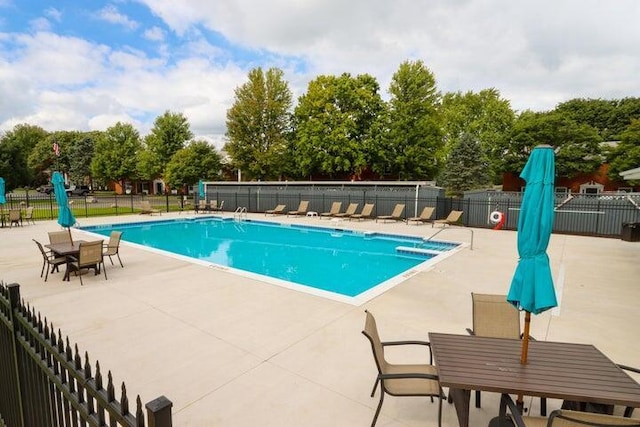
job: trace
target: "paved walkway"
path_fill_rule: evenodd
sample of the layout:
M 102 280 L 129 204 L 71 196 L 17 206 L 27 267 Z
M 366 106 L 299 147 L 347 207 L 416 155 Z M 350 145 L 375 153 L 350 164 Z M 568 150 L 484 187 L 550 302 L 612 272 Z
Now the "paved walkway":
M 121 254 L 125 267 L 107 265 L 109 278 L 88 275 L 82 288 L 78 279 L 63 283 L 61 274 L 50 275 L 47 284 L 39 276 L 42 260 L 32 239 L 47 242 L 47 232 L 61 229 L 54 220 L 0 231 L 0 280 L 20 283 L 22 296 L 91 357 L 113 373 L 116 384 L 125 381 L 131 401 L 139 394 L 144 403 L 164 394 L 173 402 L 174 426 L 369 426 L 379 397 L 369 398 L 376 372 L 368 342 L 361 334 L 365 308 L 375 314 L 383 340 L 426 339 L 429 331 L 464 333 L 471 322 L 471 292 L 506 293 L 517 261 L 516 232 L 475 229 L 474 245 L 422 272 L 359 307 L 252 280 L 212 268 L 152 253 L 123 243 Z M 552 235 L 549 253 L 562 307 L 532 318 L 532 335 L 540 339 L 594 344 L 615 362 L 639 366 L 640 244 L 613 239 L 560 235 Z M 437 426 L 437 406 L 425 398 L 386 398 L 377 426 Z M 364 222 L 341 222 L 340 227 L 408 233 L 429 237 L 435 230 L 430 225 Z M 473 426 L 485 426 L 498 410 L 498 395 L 484 392 L 482 409 L 471 408 Z M 173 215 L 124 217 L 80 219 L 81 225 L 169 218 Z M 393 349 L 387 354 L 391 360 L 421 362 L 426 355 Z M 444 239 L 469 242 L 469 229 L 451 229 L 440 234 Z M 295 218 L 276 217 L 272 220 L 327 225 L 327 221 L 309 217 Z M 453 407 L 444 403 L 443 425 L 458 425 Z M 528 399 L 525 403 L 537 414 L 539 399 Z M 75 228 L 72 235 L 79 240 L 85 234 Z M 561 403 L 551 400 L 550 411 Z M 264 215 L 249 216 L 265 220 Z

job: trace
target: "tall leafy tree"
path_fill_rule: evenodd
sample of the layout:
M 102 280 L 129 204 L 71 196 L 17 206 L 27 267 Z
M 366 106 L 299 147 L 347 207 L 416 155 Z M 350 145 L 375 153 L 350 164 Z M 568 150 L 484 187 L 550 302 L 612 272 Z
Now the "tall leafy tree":
M 288 136 L 290 129 L 290 111 L 292 104 L 292 97 L 288 84 L 283 78 L 283 71 L 277 68 L 271 68 L 265 72 L 259 67 L 249 71 L 247 82 L 236 89 L 234 105 L 227 111 L 227 128 L 225 150 L 231 158 L 234 166 L 242 170 L 243 175 L 257 179 L 280 179 L 287 168 Z
M 117 181 L 124 187 L 125 181 L 137 178 L 137 170 L 136 163 L 137 153 L 141 146 L 140 136 L 137 130 L 130 124 L 118 122 L 113 126 L 109 128 L 101 134 L 95 144 L 94 155 L 91 164 L 91 171 L 94 179 L 103 184 L 107 184 L 110 181 Z
M 66 174 L 70 172 L 71 159 L 74 148 L 82 133 L 78 131 L 58 131 L 51 133 L 37 143 L 29 155 L 28 163 L 32 170 L 45 181 L 50 179 L 51 171 L 56 170 Z M 54 151 L 54 143 L 58 148 L 58 155 Z
M 532 149 L 539 144 L 548 144 L 556 148 L 556 172 L 558 176 L 571 178 L 581 173 L 592 173 L 604 162 L 601 145 L 602 140 L 595 129 L 585 124 L 579 124 L 567 117 L 556 112 L 535 113 L 527 110 L 521 114 L 515 122 L 509 144 L 504 148 L 503 157 L 503 171 L 518 174 L 524 166 Z
M 296 132 L 293 148 L 293 157 L 302 177 L 318 174 L 331 176 L 351 174 L 357 176 L 372 163 L 372 153 L 377 150 L 375 134 L 378 116 L 383 109 L 383 102 L 379 94 L 379 86 L 375 78 L 367 74 L 354 77 L 347 73 L 338 76 L 321 76 L 310 82 L 306 94 L 302 95 L 294 112 Z
M 488 159 L 484 152 L 482 145 L 472 133 L 463 133 L 451 149 L 448 155 L 445 167 L 442 174 L 442 179 L 443 183 L 446 188 L 447 194 L 458 197 L 463 195 L 464 191 L 486 188 L 491 186 L 491 177 L 488 166 Z
M 621 180 L 620 172 L 636 168 L 640 166 L 640 119 L 632 121 L 625 131 L 621 135 L 621 139 L 617 146 L 613 149 L 609 158 L 609 169 L 608 173 L 610 178 L 614 180 Z
M 181 113 L 176 113 L 167 111 L 162 115 L 157 117 L 154 122 L 154 125 L 149 134 L 144 139 L 144 149 L 139 152 L 139 173 L 142 178 L 149 180 L 154 179 L 163 175 L 166 167 L 173 155 L 179 150 L 185 147 L 186 143 L 193 138 L 193 134 L 190 129 L 190 125 L 186 117 Z
M 582 124 L 586 124 L 596 129 L 604 141 L 620 140 L 622 132 L 630 125 L 632 119 L 640 119 L 640 98 L 627 97 L 629 98 L 608 100 L 598 99 L 573 99 L 562 103 L 557 106 L 555 111 L 562 114 L 576 122 Z
M 442 101 L 443 125 L 447 146 L 451 147 L 457 143 L 463 134 L 471 134 L 479 141 L 488 158 L 491 173 L 495 182 L 500 180 L 502 159 L 504 147 L 508 144 L 510 135 L 516 116 L 510 105 L 509 101 L 501 98 L 499 91 L 495 89 L 484 89 L 477 93 L 469 91 L 465 93 L 459 92 L 445 94 Z
M 435 177 L 441 164 L 442 147 L 443 143 L 439 111 L 440 95 L 436 87 L 435 75 L 420 61 L 406 61 L 400 65 L 393 77 L 389 90 L 391 96 L 386 124 L 380 131 L 388 130 L 384 135 L 384 149 L 380 151 L 381 156 L 377 158 L 373 169 L 382 174 L 390 174 L 404 180 L 409 179 L 431 179 Z
M 91 163 L 94 153 L 94 149 L 96 141 L 100 136 L 100 132 L 98 131 L 84 133 L 78 136 L 78 138 L 73 146 L 71 147 L 69 159 L 69 177 L 72 182 L 79 185 L 86 184 L 91 182 Z
M 165 178 L 165 182 L 172 188 L 176 189 L 180 188 L 184 185 L 194 185 L 200 179 L 216 180 L 220 178 L 221 160 L 220 156 L 213 147 L 205 141 L 194 141 L 178 151 L 174 155 L 167 165 Z
M 39 127 L 26 124 L 20 124 L 4 134 L 0 139 L 0 174 L 5 180 L 7 191 L 17 187 L 33 185 L 38 183 L 33 179 L 37 176 L 37 172 L 30 168 L 28 162 L 28 155 L 39 142 L 46 138 L 47 132 L 43 129 Z

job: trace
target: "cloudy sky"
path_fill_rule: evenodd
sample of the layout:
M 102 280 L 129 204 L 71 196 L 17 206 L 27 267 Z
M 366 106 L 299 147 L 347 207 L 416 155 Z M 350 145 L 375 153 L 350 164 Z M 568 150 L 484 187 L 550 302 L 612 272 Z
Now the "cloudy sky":
M 309 81 L 322 74 L 369 73 L 378 79 L 384 99 L 392 75 L 404 60 L 422 60 L 436 76 L 438 89 L 443 92 L 496 88 L 515 110 L 550 110 L 563 101 L 577 97 L 612 99 L 640 95 L 640 0 L 333 0 L 56 0 L 0 0 L 0 133 L 20 123 L 36 124 L 48 130 L 103 130 L 119 121 L 132 123 L 145 136 L 157 116 L 168 110 L 185 114 L 195 134 L 221 147 L 224 136 L 226 111 L 233 102 L 235 88 L 244 83 L 250 68 L 282 68 L 295 98 L 303 94 Z

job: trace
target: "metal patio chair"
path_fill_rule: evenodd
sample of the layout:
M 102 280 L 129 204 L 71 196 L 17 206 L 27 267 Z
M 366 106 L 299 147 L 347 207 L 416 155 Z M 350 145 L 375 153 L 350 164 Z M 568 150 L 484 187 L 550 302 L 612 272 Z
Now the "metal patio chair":
M 123 264 L 119 255 L 119 246 L 122 234 L 122 232 L 118 231 L 112 231 L 109 240 L 107 244 L 103 245 L 104 253 L 103 251 L 103 256 L 108 256 L 110 260 L 112 265 L 114 265 L 112 258 L 112 256 L 117 256 L 117 257 L 122 268 L 123 268 Z
M 521 339 L 520 312 L 511 304 L 506 299 L 506 295 L 472 293 L 472 329 L 467 328 L 467 332 L 471 335 L 493 338 L 498 338 Z M 481 394 L 479 390 L 475 391 L 475 404 L 476 408 L 481 408 Z M 546 398 L 541 398 L 541 415 L 546 415 Z
M 365 310 L 366 317 L 364 330 L 362 332 L 370 342 L 378 373 L 371 395 L 373 397 L 379 383 L 380 385 L 380 399 L 371 426 L 375 426 L 382 406 L 385 394 L 396 396 L 422 396 L 431 397 L 432 403 L 435 396 L 438 400 L 438 426 L 441 426 L 442 414 L 442 400 L 446 398 L 439 383 L 436 368 L 433 364 L 433 360 L 430 349 L 430 343 L 425 341 L 392 341 L 382 342 L 379 337 L 375 318 L 369 311 Z M 430 358 L 430 364 L 392 364 L 386 361 L 384 354 L 384 347 L 397 345 L 422 345 L 429 348 Z
M 99 275 L 101 268 L 104 273 L 105 279 L 107 281 L 107 274 L 103 259 L 103 240 L 98 240 L 98 241 L 79 243 L 79 253 L 77 258 L 69 257 L 70 259 L 69 265 L 70 271 L 76 271 L 76 275 L 79 275 L 82 286 L 83 284 L 81 269 L 92 269 L 95 271 L 95 275 Z
M 45 275 L 44 279 L 46 283 L 48 278 L 49 270 L 51 270 L 51 273 L 58 271 L 60 265 L 66 264 L 67 260 L 66 257 L 62 257 L 58 256 L 51 251 L 45 250 L 41 243 L 34 239 L 32 239 L 38 247 L 42 255 L 43 259 L 43 263 L 40 277 L 42 278 L 44 273 Z M 46 275 L 45 272 L 45 267 L 46 269 Z
M 640 420 L 630 418 L 611 415 L 559 409 L 552 411 L 548 419 L 544 417 L 538 417 L 522 416 L 516 404 L 508 394 L 503 394 L 501 398 L 499 416 L 497 420 L 492 420 L 489 426 L 509 426 L 514 425 L 517 427 L 574 427 L 595 426 L 602 427 L 625 426 L 631 426 L 640 427 Z M 507 415 L 507 409 L 509 409 L 509 415 Z

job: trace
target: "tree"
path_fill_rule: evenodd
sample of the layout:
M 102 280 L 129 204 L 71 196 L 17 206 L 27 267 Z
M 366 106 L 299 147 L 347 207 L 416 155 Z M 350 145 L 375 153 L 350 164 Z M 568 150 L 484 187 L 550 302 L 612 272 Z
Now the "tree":
M 511 108 L 509 101 L 501 98 L 498 89 L 485 89 L 477 93 L 470 91 L 463 94 L 459 92 L 445 94 L 442 104 L 444 133 L 447 146 L 451 147 L 466 133 L 472 134 L 480 143 L 488 158 L 493 182 L 499 182 L 501 177 L 501 166 L 504 147 L 508 144 L 511 130 L 515 121 L 515 114 Z
M 184 148 L 177 151 L 167 165 L 165 179 L 166 184 L 174 189 L 178 189 L 185 185 L 193 185 L 197 183 L 199 179 L 215 180 L 219 179 L 221 164 L 221 158 L 214 148 L 205 141 L 194 141 Z
M 465 133 L 460 136 L 458 141 L 452 148 L 448 156 L 442 176 L 443 183 L 446 188 L 448 194 L 458 197 L 462 196 L 465 191 L 476 189 L 486 188 L 491 186 L 491 178 L 488 161 L 481 144 L 471 133 Z
M 383 137 L 384 143 L 379 151 L 380 156 L 375 159 L 374 170 L 381 174 L 390 174 L 402 179 L 431 179 L 435 177 L 441 164 L 441 160 L 443 142 L 442 138 L 439 112 L 440 94 L 437 90 L 434 74 L 420 61 L 412 62 L 407 61 L 401 64 L 397 72 L 393 75 L 389 90 L 391 97 L 389 104 L 389 113 L 385 121 L 384 114 L 380 116 L 386 124 L 378 130 L 382 132 L 387 129 Z
M 138 131 L 134 129 L 132 125 L 119 122 L 101 134 L 96 142 L 94 156 L 91 163 L 91 171 L 95 179 L 104 184 L 110 181 L 117 181 L 124 187 L 125 181 L 131 179 L 135 179 L 137 175 L 136 160 L 138 151 L 141 147 L 140 137 Z
M 41 127 L 24 124 L 15 125 L 12 130 L 5 133 L 0 140 L 0 174 L 5 180 L 7 192 L 17 187 L 33 185 L 36 174 L 28 165 L 28 155 L 39 141 L 43 140 L 47 136 L 47 132 Z
M 314 174 L 321 174 L 331 176 L 349 174 L 358 176 L 365 168 L 373 163 L 371 153 L 377 152 L 376 123 L 383 108 L 383 102 L 379 94 L 379 86 L 375 78 L 369 75 L 359 75 L 354 78 L 347 72 L 339 76 L 321 76 L 310 82 L 306 94 L 302 95 L 294 112 L 296 132 L 293 144 L 293 160 L 298 167 L 301 176 L 310 176 Z
M 227 126 L 225 150 L 230 156 L 235 167 L 240 168 L 246 177 L 258 179 L 276 179 L 281 178 L 287 166 L 287 143 L 290 130 L 290 120 L 289 113 L 292 103 L 292 96 L 287 83 L 283 78 L 282 69 L 270 68 L 265 74 L 259 66 L 248 73 L 248 82 L 235 89 L 235 103 L 227 112 Z
M 87 183 L 87 177 L 91 182 L 91 162 L 93 157 L 96 140 L 100 138 L 100 132 L 98 131 L 84 133 L 78 137 L 76 143 L 72 146 L 69 161 L 69 176 L 71 181 L 76 184 L 81 185 Z
M 603 141 L 611 141 L 620 139 L 621 135 L 630 123 L 632 119 L 640 119 L 640 98 L 625 98 L 620 100 L 584 99 L 573 99 L 558 105 L 554 111 L 560 113 L 578 123 L 582 124 L 586 124 L 596 129 L 600 135 Z
M 613 149 L 609 158 L 609 169 L 608 173 L 610 178 L 614 180 L 621 180 L 620 172 L 636 168 L 640 166 L 640 119 L 633 120 L 626 130 L 622 132 L 620 143 Z
M 519 174 L 525 164 L 532 149 L 539 144 L 548 144 L 556 148 L 556 172 L 559 177 L 571 178 L 581 173 L 592 173 L 604 162 L 601 145 L 602 140 L 595 129 L 588 125 L 578 123 L 556 112 L 535 113 L 527 110 L 519 116 L 514 125 L 509 143 L 504 149 L 502 160 L 502 171 Z
M 164 174 L 166 166 L 174 154 L 179 150 L 185 147 L 186 143 L 193 138 L 193 134 L 190 129 L 190 125 L 186 117 L 181 113 L 173 113 L 167 110 L 163 115 L 156 117 L 151 133 L 144 138 L 144 149 L 139 152 L 138 171 L 141 177 L 148 180 L 154 179 Z

